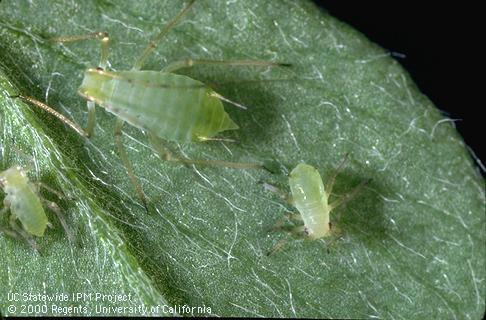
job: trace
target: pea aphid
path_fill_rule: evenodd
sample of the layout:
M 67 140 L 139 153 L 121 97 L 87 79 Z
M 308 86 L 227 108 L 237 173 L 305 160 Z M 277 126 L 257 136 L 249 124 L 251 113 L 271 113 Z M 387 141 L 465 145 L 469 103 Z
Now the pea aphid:
M 44 207 L 45 206 L 52 210 L 57 216 L 69 237 L 71 238 L 67 225 L 62 216 L 59 208 L 57 204 L 41 197 L 39 193 L 39 187 L 42 187 L 51 192 L 57 193 L 52 189 L 40 183 L 32 183 L 28 178 L 24 170 L 18 166 L 14 166 L 4 171 L 0 172 L 0 188 L 5 192 L 4 206 L 0 211 L 0 217 L 10 211 L 9 222 L 10 228 L 0 226 L 0 230 L 6 234 L 16 238 L 20 237 L 25 239 L 32 247 L 36 248 L 35 242 L 31 236 L 39 237 L 43 237 L 47 227 L 50 226 Z M 21 227 L 18 224 L 17 219 L 20 223 Z
M 174 155 L 162 144 L 162 140 L 178 142 L 199 142 L 215 140 L 230 140 L 216 137 L 220 132 L 238 129 L 237 125 L 224 110 L 222 100 L 240 107 L 244 107 L 220 95 L 203 83 L 186 76 L 174 74 L 177 70 L 203 64 L 245 66 L 288 66 L 288 64 L 257 60 L 242 60 L 228 61 L 187 59 L 171 63 L 160 72 L 152 71 L 141 71 L 145 62 L 161 40 L 186 14 L 196 0 L 191 0 L 185 8 L 164 27 L 147 46 L 130 71 L 105 71 L 108 64 L 108 48 L 109 38 L 107 32 L 97 32 L 85 35 L 59 37 L 51 40 L 62 43 L 90 39 L 101 39 L 101 59 L 99 67 L 86 70 L 78 93 L 88 101 L 88 121 L 86 131 L 88 135 L 92 134 L 95 124 L 95 103 L 117 117 L 115 129 L 115 139 L 120 157 L 141 200 L 146 206 L 144 194 L 127 156 L 121 139 L 124 122 L 146 131 L 150 141 L 159 154 L 161 159 L 180 163 L 202 165 L 216 165 L 244 169 L 265 168 L 259 163 L 241 163 L 212 160 L 194 160 Z
M 265 182 L 264 185 L 265 189 L 279 194 L 298 210 L 298 214 L 290 214 L 285 217 L 296 222 L 303 222 L 303 226 L 297 226 L 291 229 L 290 233 L 294 235 L 302 235 L 311 240 L 332 236 L 333 232 L 331 228 L 330 213 L 339 206 L 353 198 L 370 180 L 365 180 L 347 194 L 332 202 L 329 201 L 332 191 L 336 176 L 342 168 L 347 160 L 346 156 L 329 180 L 326 186 L 316 168 L 304 163 L 299 164 L 293 169 L 289 175 L 290 194 L 285 194 L 275 187 Z M 282 245 L 280 242 L 270 253 L 272 253 Z M 277 229 L 281 228 L 282 221 L 276 225 Z

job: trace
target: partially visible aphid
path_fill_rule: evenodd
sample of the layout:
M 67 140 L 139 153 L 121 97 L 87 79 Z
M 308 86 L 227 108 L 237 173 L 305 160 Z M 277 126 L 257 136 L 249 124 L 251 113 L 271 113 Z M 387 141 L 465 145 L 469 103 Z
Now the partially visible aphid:
M 335 208 L 353 198 L 370 180 L 365 180 L 347 194 L 332 202 L 329 202 L 336 176 L 345 164 L 348 154 L 346 156 L 329 180 L 325 187 L 319 172 L 313 167 L 304 163 L 297 165 L 291 172 L 289 176 L 289 183 L 292 194 L 285 194 L 274 186 L 264 182 L 265 189 L 280 194 L 281 197 L 286 200 L 298 210 L 299 214 L 289 214 L 284 217 L 295 222 L 303 222 L 304 226 L 297 226 L 291 229 L 290 234 L 295 235 L 302 235 L 311 240 L 315 240 L 332 235 L 334 229 L 331 229 L 330 214 Z M 282 247 L 284 243 L 281 241 L 271 250 L 269 255 Z M 281 220 L 274 228 L 281 229 L 282 225 L 285 220 Z
M 51 192 L 58 194 L 56 191 L 40 183 L 34 183 L 30 182 L 24 170 L 18 166 L 14 166 L 4 171 L 0 172 L 0 187 L 5 193 L 4 206 L 0 211 L 0 217 L 10 211 L 10 216 L 8 217 L 10 228 L 0 226 L 0 231 L 15 238 L 24 238 L 33 248 L 37 250 L 36 243 L 32 236 L 41 237 L 44 235 L 46 229 L 50 224 L 43 207 L 43 204 L 54 212 L 60 221 L 66 232 L 69 238 L 71 238 L 67 225 L 61 214 L 59 207 L 56 203 L 43 198 L 39 194 L 39 187 L 42 187 Z

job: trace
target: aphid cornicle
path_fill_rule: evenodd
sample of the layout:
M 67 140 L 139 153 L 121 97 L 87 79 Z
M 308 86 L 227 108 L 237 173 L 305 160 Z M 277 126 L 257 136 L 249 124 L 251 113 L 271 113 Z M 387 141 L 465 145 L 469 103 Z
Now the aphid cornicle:
M 347 194 L 332 202 L 329 201 L 332 191 L 336 176 L 342 168 L 347 160 L 347 154 L 346 156 L 329 180 L 326 187 L 317 169 L 305 163 L 298 164 L 289 175 L 289 184 L 291 192 L 288 196 L 275 187 L 265 182 L 264 185 L 265 189 L 279 194 L 298 210 L 299 214 L 295 214 L 287 215 L 286 217 L 296 222 L 303 222 L 304 225 L 295 227 L 291 230 L 291 234 L 303 235 L 312 240 L 318 239 L 332 235 L 330 219 L 330 213 L 337 207 L 353 198 L 370 180 L 365 180 Z M 276 225 L 278 230 L 283 221 Z
M 139 196 L 146 208 L 145 196 L 136 177 L 121 140 L 124 121 L 146 131 L 150 140 L 162 159 L 181 163 L 201 165 L 217 165 L 242 169 L 258 168 L 263 170 L 263 165 L 255 163 L 242 163 L 212 160 L 193 160 L 174 155 L 162 145 L 162 140 L 181 142 L 192 142 L 216 140 L 231 140 L 215 137 L 222 131 L 238 129 L 237 125 L 224 110 L 222 100 L 243 108 L 244 107 L 222 96 L 203 83 L 186 76 L 174 74 L 177 70 L 205 64 L 216 65 L 251 66 L 288 66 L 288 64 L 257 60 L 235 60 L 231 61 L 187 59 L 171 63 L 160 72 L 154 71 L 140 71 L 145 62 L 162 38 L 179 22 L 196 0 L 191 0 L 181 12 L 169 22 L 162 30 L 147 46 L 130 71 L 105 71 L 108 64 L 108 32 L 97 32 L 85 35 L 58 37 L 50 40 L 62 43 L 90 39 L 101 39 L 101 60 L 98 68 L 92 68 L 85 71 L 83 81 L 77 92 L 88 101 L 88 120 L 87 129 L 80 134 L 91 136 L 95 125 L 95 103 L 117 117 L 115 128 L 115 139 L 120 157 Z M 29 98 L 31 103 L 42 107 L 42 102 Z
M 50 224 L 43 206 L 44 205 L 51 209 L 59 219 L 69 238 L 71 241 L 71 235 L 56 203 L 45 199 L 40 196 L 37 188 L 42 187 L 51 192 L 58 194 L 56 191 L 40 183 L 34 184 L 28 178 L 24 170 L 19 166 L 13 166 L 6 170 L 0 173 L 0 188 L 5 192 L 4 206 L 0 211 L 0 216 L 10 211 L 9 221 L 10 229 L 0 226 L 0 231 L 11 236 L 24 238 L 36 250 L 36 245 L 31 236 L 43 237 L 46 229 Z M 18 226 L 17 220 L 20 221 L 22 228 Z

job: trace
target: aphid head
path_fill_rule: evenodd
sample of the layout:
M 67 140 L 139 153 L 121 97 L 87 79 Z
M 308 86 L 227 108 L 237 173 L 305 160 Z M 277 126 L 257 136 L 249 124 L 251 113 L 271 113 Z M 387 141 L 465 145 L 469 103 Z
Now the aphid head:
M 113 79 L 107 75 L 103 68 L 99 67 L 97 68 L 90 68 L 85 71 L 83 80 L 81 85 L 78 89 L 78 94 L 90 101 L 104 101 L 107 99 L 105 91 L 99 89 L 103 87 L 103 84 Z
M 291 191 L 293 196 L 300 199 L 308 199 L 306 198 L 316 199 L 320 198 L 322 194 L 325 194 L 325 192 L 323 184 L 322 179 L 318 171 L 313 167 L 304 163 L 299 163 L 292 171 L 289 176 L 289 184 L 291 187 Z
M 25 180 L 25 174 L 20 166 L 14 166 L 2 172 L 0 172 L 0 184 L 2 188 L 9 184 L 13 184 L 14 185 L 19 181 Z

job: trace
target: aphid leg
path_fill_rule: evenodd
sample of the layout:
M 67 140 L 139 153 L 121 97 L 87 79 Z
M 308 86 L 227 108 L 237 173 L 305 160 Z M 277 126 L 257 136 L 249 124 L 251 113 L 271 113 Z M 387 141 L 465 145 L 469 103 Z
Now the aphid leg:
M 282 230 L 282 227 L 285 222 L 289 220 L 292 221 L 297 222 L 301 222 L 303 221 L 301 215 L 297 213 L 287 213 L 289 214 L 285 214 L 282 218 L 278 220 L 272 229 L 276 231 L 278 230 Z
M 87 137 L 89 136 L 89 133 L 84 130 L 77 124 L 58 112 L 49 106 L 31 97 L 21 95 L 17 95 L 12 98 L 19 98 L 51 114 L 70 127 L 75 131 L 82 136 Z
M 141 186 L 137 178 L 134 173 L 133 167 L 129 159 L 123 144 L 122 139 L 122 129 L 124 122 L 121 118 L 118 118 L 115 127 L 115 140 L 120 157 L 123 163 L 137 194 L 148 214 L 148 208 L 146 198 Z
M 99 68 L 105 69 L 108 63 L 109 43 L 109 36 L 107 32 L 94 32 L 87 34 L 83 35 L 65 36 L 58 37 L 49 39 L 51 40 L 49 41 L 62 43 L 67 42 L 73 42 L 85 40 L 89 40 L 96 39 L 100 40 L 101 44 L 101 54 Z
M 3 233 L 8 236 L 17 239 L 23 239 L 15 232 L 7 228 L 0 226 L 0 233 Z
M 34 239 L 30 236 L 26 234 L 19 233 L 10 229 L 6 228 L 0 226 L 0 233 L 3 233 L 8 236 L 19 241 L 26 241 L 33 250 L 39 252 L 37 245 Z
M 65 232 L 68 237 L 70 243 L 74 243 L 74 238 L 72 233 L 71 233 L 67 223 L 63 216 L 59 207 L 55 202 L 40 197 L 41 201 L 52 211 L 53 211 L 60 222 Z
M 108 64 L 109 46 L 109 36 L 107 32 L 94 32 L 86 35 L 64 36 L 50 39 L 51 41 L 58 42 L 71 42 L 85 40 L 95 39 L 99 39 L 101 43 L 101 53 L 99 67 L 101 69 L 106 69 Z M 89 100 L 87 101 L 88 115 L 88 119 L 87 123 L 86 132 L 88 137 L 92 136 L 94 129 L 96 121 L 95 112 L 95 102 Z
M 329 204 L 329 211 L 333 210 L 337 207 L 349 201 L 355 197 L 371 180 L 372 179 L 368 179 L 361 182 L 361 183 L 348 193 L 344 195 L 340 198 Z
M 181 12 L 165 25 L 163 29 L 158 33 L 156 37 L 151 40 L 141 55 L 137 60 L 134 65 L 133 70 L 140 70 L 143 66 L 146 60 L 155 49 L 161 40 L 187 13 L 196 0 L 191 0 L 184 8 Z
M 349 156 L 349 153 L 347 153 L 332 175 L 329 179 L 325 188 L 326 192 L 327 192 L 328 196 L 332 193 L 333 185 L 334 187 L 335 180 L 337 176 L 344 166 L 348 160 Z
M 59 207 L 56 202 L 49 201 L 44 198 L 40 196 L 38 197 L 43 201 L 45 205 L 55 212 L 63 227 L 71 242 L 71 240 L 70 233 L 66 223 L 62 216 L 61 211 Z M 38 194 L 40 190 L 41 187 L 51 193 L 55 194 L 59 199 L 62 199 L 66 197 L 66 195 L 50 187 L 44 183 L 40 182 L 34 182 L 36 183 L 32 183 L 32 184 L 37 192 Z M 54 227 L 51 224 L 48 220 L 47 225 L 50 228 Z
M 51 39 L 51 41 L 58 42 L 71 42 L 85 40 L 95 39 L 99 39 L 101 43 L 101 54 L 100 59 L 99 68 L 104 69 L 108 66 L 109 42 L 109 36 L 107 32 L 95 32 L 88 34 L 84 35 L 68 36 L 64 36 Z M 88 112 L 88 122 L 86 130 L 89 136 L 93 135 L 92 134 L 95 123 L 95 104 L 92 100 L 87 102 Z
M 4 206 L 0 211 L 0 221 L 2 217 L 6 212 L 8 212 L 10 209 L 9 203 L 4 201 Z
M 15 215 L 10 215 L 10 227 L 13 231 L 15 239 L 16 238 L 21 238 L 29 244 L 33 250 L 39 252 L 37 244 L 33 237 L 18 226 Z
M 39 191 L 41 187 L 42 188 L 54 194 L 59 198 L 64 198 L 65 196 L 65 195 L 57 190 L 54 189 L 50 187 L 44 183 L 40 182 L 36 182 L 32 184 L 35 186 L 36 191 Z
M 96 122 L 96 106 L 94 101 L 87 100 L 88 118 L 86 130 L 88 137 L 92 137 L 94 129 Z
M 332 225 L 331 228 L 330 238 L 322 243 L 325 244 L 325 248 L 327 252 L 327 253 L 331 253 L 331 251 L 337 247 L 338 242 L 344 235 L 344 233 L 342 229 Z
M 12 237 L 16 237 L 17 235 L 12 231 L 7 228 L 5 228 L 0 225 L 0 233 L 3 233 L 7 235 Z M 6 204 L 0 211 L 0 219 L 8 210 L 9 212 L 9 208 Z
M 341 238 L 344 234 L 343 230 L 339 227 L 335 226 L 335 224 L 331 223 L 330 224 L 331 235 L 333 236 L 333 240 Z
M 289 234 L 293 236 L 297 236 L 301 237 L 302 236 L 306 236 L 307 234 L 306 227 L 304 226 L 299 226 L 292 228 L 289 233 Z
M 192 59 L 190 58 L 182 60 L 173 62 L 161 70 L 169 73 L 183 68 L 187 68 L 192 67 L 198 65 L 212 65 L 235 66 L 261 66 L 265 67 L 286 66 L 290 66 L 290 64 L 263 60 L 219 60 L 197 59 Z
M 291 194 L 285 192 L 281 190 L 277 187 L 273 185 L 266 182 L 261 182 L 265 190 L 272 192 L 276 194 L 282 199 L 289 203 L 289 204 L 293 205 L 294 202 L 292 197 Z
M 303 221 L 303 219 L 301 215 L 299 214 L 301 213 L 289 213 L 285 215 L 285 217 L 292 221 L 299 221 L 299 222 Z
M 266 255 L 269 256 L 275 253 L 276 252 L 281 250 L 284 245 L 288 242 L 289 238 L 288 234 L 286 237 L 280 240 L 274 245 L 270 251 L 268 251 Z
M 10 229 L 0 226 L 0 233 L 4 233 L 6 235 L 18 240 L 23 240 L 27 242 L 35 251 L 39 252 L 35 241 L 30 235 L 26 233 L 20 228 L 18 226 L 13 215 L 11 215 L 9 221 L 10 225 Z M 0 218 L 7 212 L 10 210 L 10 203 L 4 200 L 4 207 L 0 211 Z
M 180 164 L 199 165 L 220 166 L 241 169 L 265 169 L 262 164 L 254 163 L 241 163 L 224 161 L 216 160 L 194 160 L 179 156 L 175 155 L 165 147 L 164 147 L 162 139 L 150 132 L 148 132 L 149 141 L 151 143 L 161 159 L 166 161 L 175 162 L 182 163 Z
M 267 254 L 267 256 L 269 256 L 278 251 L 282 249 L 282 248 L 288 241 L 291 235 L 292 236 L 302 236 L 306 235 L 305 226 L 294 227 L 290 232 L 287 232 L 287 236 L 284 238 L 278 241 L 273 247 Z

